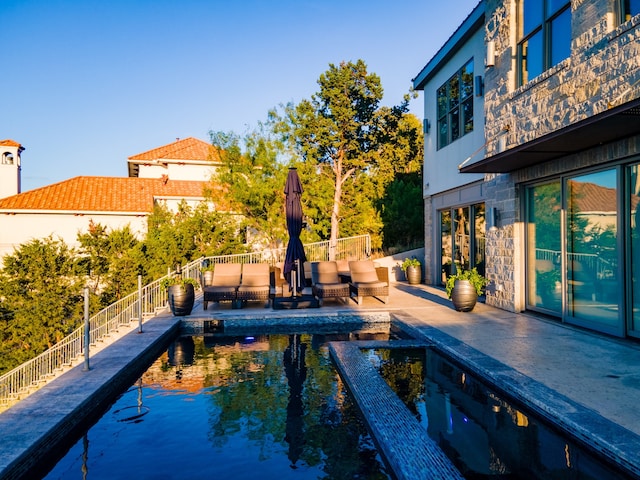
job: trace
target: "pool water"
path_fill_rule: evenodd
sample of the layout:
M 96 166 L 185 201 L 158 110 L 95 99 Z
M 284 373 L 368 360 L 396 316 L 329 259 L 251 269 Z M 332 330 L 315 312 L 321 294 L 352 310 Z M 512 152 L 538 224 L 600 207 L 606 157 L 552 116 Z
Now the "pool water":
M 585 479 L 602 480 L 626 478 L 623 474 L 589 451 L 564 436 L 558 431 L 520 406 L 495 392 L 469 373 L 430 348 L 412 348 L 408 349 L 369 349 L 365 352 L 386 381 L 414 414 L 428 433 L 467 479 L 488 478 L 535 480 L 563 479 Z
M 221 478 L 244 479 L 389 479 L 389 475 L 351 400 L 332 365 L 326 345 L 328 341 L 353 338 L 354 334 L 274 334 L 255 336 L 188 336 L 178 338 L 80 439 L 69 450 L 48 473 L 46 479 L 125 479 L 132 478 L 177 479 Z M 389 339 L 386 334 L 357 337 L 362 338 Z

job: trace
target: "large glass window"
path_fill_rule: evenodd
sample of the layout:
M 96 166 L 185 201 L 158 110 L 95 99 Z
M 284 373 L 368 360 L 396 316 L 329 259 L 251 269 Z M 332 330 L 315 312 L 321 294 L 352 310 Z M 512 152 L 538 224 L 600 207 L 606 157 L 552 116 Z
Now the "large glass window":
M 618 218 L 621 204 L 618 183 L 618 170 L 616 168 L 560 179 L 528 188 L 526 197 L 527 213 L 527 301 L 529 306 L 559 314 L 566 322 L 617 335 L 624 335 L 621 304 L 623 279 L 619 272 L 620 247 Z
M 567 195 L 566 257 L 567 269 L 567 302 L 569 319 L 581 325 L 616 334 L 620 326 L 618 319 L 620 314 L 618 293 L 620 289 L 618 274 L 618 223 L 617 219 L 618 203 L 617 173 L 614 168 L 604 171 L 573 177 L 567 180 L 566 187 Z
M 445 283 L 448 276 L 454 273 L 459 269 L 467 270 L 476 267 L 481 274 L 485 275 L 485 205 L 482 203 L 473 205 L 462 206 L 440 211 L 441 265 L 441 283 Z
M 571 36 L 571 2 L 564 0 L 519 0 L 518 7 L 518 84 L 523 85 L 553 66 L 570 56 Z
M 561 229 L 561 184 L 559 180 L 554 182 L 533 187 L 528 190 L 527 201 L 528 278 L 527 287 L 528 301 L 531 306 L 551 311 L 559 315 L 561 314 L 562 304 Z
M 640 13 L 640 0 L 619 0 L 620 18 L 620 24 L 630 20 L 634 16 Z
M 628 192 L 626 204 L 627 213 L 627 225 L 629 226 L 628 241 L 628 256 L 630 264 L 628 267 L 630 271 L 629 278 L 631 286 L 631 307 L 630 334 L 636 336 L 640 336 L 640 165 L 636 164 L 629 167 L 627 171 L 628 185 Z
M 438 149 L 442 148 L 473 130 L 473 60 L 471 60 L 437 90 L 438 134 Z

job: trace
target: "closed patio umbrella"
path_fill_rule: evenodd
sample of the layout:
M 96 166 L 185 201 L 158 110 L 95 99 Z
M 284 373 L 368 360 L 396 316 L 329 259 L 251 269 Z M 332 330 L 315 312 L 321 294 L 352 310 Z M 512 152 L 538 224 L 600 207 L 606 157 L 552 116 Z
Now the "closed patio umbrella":
M 303 265 L 306 260 L 303 244 L 300 239 L 300 235 L 303 223 L 303 218 L 301 200 L 302 188 L 299 177 L 295 168 L 290 168 L 288 174 L 285 186 L 286 203 L 285 208 L 287 227 L 290 239 L 287 246 L 283 271 L 284 276 L 292 287 L 291 289 L 293 293 L 302 291 L 305 282 Z M 292 284 L 291 273 L 294 268 L 296 273 L 295 278 L 296 285 Z

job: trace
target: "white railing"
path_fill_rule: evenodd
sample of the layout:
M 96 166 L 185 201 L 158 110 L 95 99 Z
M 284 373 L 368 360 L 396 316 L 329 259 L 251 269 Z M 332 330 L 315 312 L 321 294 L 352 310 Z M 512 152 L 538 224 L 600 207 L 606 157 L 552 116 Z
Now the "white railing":
M 61 341 L 38 356 L 0 376 L 0 412 L 27 396 L 59 373 L 79 362 L 85 351 L 84 324 Z M 107 339 L 124 326 L 129 326 L 134 322 L 142 322 L 143 318 L 153 316 L 167 305 L 167 292 L 161 286 L 163 280 L 177 272 L 169 272 L 167 275 L 143 287 L 102 310 L 89 319 L 89 345 L 94 345 Z M 360 259 L 368 257 L 371 252 L 369 234 L 337 240 L 336 259 Z M 251 263 L 268 262 L 272 264 L 284 260 L 286 248 L 245 254 L 206 257 L 211 261 L 217 263 Z M 329 259 L 329 241 L 312 243 L 305 245 L 305 251 L 310 262 Z M 186 278 L 200 279 L 200 272 L 204 257 L 193 261 L 182 267 L 180 274 Z

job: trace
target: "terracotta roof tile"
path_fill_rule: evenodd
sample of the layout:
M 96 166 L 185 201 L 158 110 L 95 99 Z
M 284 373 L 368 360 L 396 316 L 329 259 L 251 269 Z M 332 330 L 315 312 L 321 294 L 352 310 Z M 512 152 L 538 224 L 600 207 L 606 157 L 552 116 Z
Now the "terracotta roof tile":
M 126 177 L 99 177 L 79 176 L 65 181 L 18 194 L 0 200 L 0 211 L 18 212 L 24 210 L 95 212 L 134 212 L 147 213 L 152 211 L 154 204 L 154 198 L 163 197 L 193 198 L 198 199 L 203 197 L 203 189 L 206 183 L 201 181 L 170 180 Z
M 219 161 L 219 157 L 215 148 L 210 144 L 192 137 L 188 137 L 164 146 L 160 147 L 135 155 L 128 157 L 128 161 L 148 161 L 164 159 L 183 160 L 202 160 Z
M 22 148 L 21 144 L 13 140 L 9 139 L 4 139 L 6 140 L 0 140 L 0 146 L 8 146 Z

